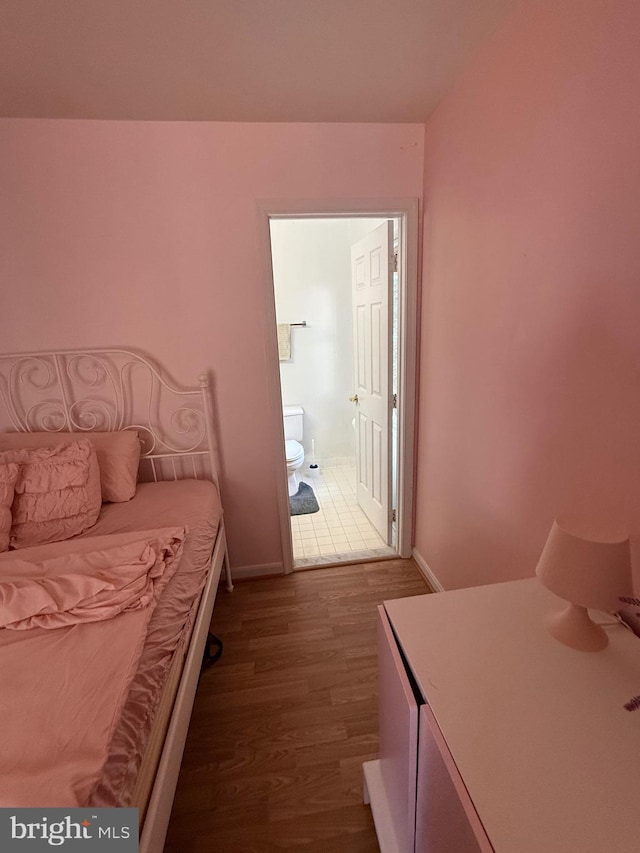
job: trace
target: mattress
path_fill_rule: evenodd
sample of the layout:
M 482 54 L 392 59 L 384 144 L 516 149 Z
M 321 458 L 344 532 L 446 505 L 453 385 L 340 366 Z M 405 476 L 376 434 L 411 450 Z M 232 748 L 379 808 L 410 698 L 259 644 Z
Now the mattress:
M 134 539 L 139 531 L 183 526 L 186 533 L 182 555 L 177 569 L 165 587 L 148 624 L 145 642 L 118 721 L 114 728 L 104 769 L 86 804 L 98 807 L 139 805 L 132 802 L 139 770 L 143 760 L 165 684 L 176 680 L 180 660 L 188 643 L 222 515 L 220 500 L 214 485 L 207 481 L 183 480 L 182 481 L 139 484 L 134 499 L 125 503 L 104 504 L 97 523 L 79 537 L 66 541 L 0 554 L 0 561 L 17 557 L 37 561 L 62 555 L 72 550 L 92 550 L 114 540 L 123 543 Z M 163 704 L 170 707 L 165 697 Z

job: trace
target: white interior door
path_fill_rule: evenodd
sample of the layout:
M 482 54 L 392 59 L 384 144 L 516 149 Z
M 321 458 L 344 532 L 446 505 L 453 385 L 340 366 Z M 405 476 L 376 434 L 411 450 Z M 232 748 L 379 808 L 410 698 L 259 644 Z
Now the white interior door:
M 393 221 L 387 221 L 353 245 L 351 249 L 354 346 L 354 399 L 356 416 L 356 478 L 358 503 L 386 543 L 390 543 L 391 527 L 390 494 L 391 386 L 391 325 L 389 311 L 393 269 Z

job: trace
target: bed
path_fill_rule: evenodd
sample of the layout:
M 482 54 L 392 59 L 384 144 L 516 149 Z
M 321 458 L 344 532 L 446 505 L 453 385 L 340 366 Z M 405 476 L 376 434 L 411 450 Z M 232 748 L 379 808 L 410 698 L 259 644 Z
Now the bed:
M 7 685 L 0 708 L 0 806 L 49 806 L 138 807 L 141 853 L 160 853 L 163 847 L 216 594 L 224 570 L 227 590 L 233 590 L 220 498 L 212 400 L 207 374 L 200 374 L 197 388 L 178 387 L 149 356 L 123 349 L 0 354 L 0 481 L 8 546 L 0 554 L 0 659 Z

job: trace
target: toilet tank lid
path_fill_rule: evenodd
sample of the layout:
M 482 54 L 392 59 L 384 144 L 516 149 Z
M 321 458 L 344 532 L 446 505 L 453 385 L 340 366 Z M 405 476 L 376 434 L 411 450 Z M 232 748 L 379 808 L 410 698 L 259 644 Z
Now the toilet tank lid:
M 289 405 L 287 406 L 283 406 L 283 415 L 288 416 L 303 415 L 304 411 L 301 405 Z

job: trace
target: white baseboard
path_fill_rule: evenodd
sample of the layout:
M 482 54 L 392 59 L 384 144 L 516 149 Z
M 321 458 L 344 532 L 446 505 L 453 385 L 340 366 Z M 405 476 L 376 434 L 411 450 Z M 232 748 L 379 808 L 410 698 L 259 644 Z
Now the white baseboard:
M 318 458 L 315 460 L 320 468 L 335 467 L 355 467 L 355 457 L 328 457 L 326 458 Z
M 232 577 L 234 581 L 245 579 L 278 575 L 284 574 L 284 568 L 282 562 L 276 563 L 254 565 L 232 568 Z
M 445 589 L 432 571 L 420 553 L 414 548 L 412 552 L 412 557 L 417 564 L 421 572 L 434 592 L 443 592 Z

